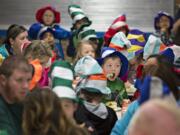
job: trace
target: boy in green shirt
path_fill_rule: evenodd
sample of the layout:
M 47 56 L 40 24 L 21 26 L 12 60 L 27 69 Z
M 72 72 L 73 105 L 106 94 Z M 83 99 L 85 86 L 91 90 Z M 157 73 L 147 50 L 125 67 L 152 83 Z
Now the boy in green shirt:
M 105 73 L 107 78 L 108 78 L 107 87 L 109 87 L 111 90 L 111 95 L 107 98 L 105 100 L 108 105 L 111 106 L 112 102 L 108 102 L 111 101 L 116 101 L 116 102 L 118 106 L 122 106 L 122 103 L 123 99 L 127 99 L 128 97 L 125 87 L 124 82 L 119 78 L 126 74 L 128 70 L 128 61 L 126 57 L 124 55 L 112 48 L 106 47 L 105 46 L 102 50 L 101 58 L 98 60 L 100 64 L 101 64 L 103 69 Z

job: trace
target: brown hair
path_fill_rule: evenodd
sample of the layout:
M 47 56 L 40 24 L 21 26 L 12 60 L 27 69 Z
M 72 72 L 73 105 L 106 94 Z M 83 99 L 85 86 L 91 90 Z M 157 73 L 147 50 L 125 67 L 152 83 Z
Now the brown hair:
M 156 66 L 157 65 L 152 65 L 147 67 L 143 69 L 144 75 L 144 76 L 149 75 L 156 76 L 163 80 L 168 86 L 172 92 L 174 96 L 176 99 L 177 101 L 180 97 L 178 88 L 179 80 L 180 79 L 178 79 L 173 71 L 173 66 L 171 62 L 170 64 L 170 60 L 169 62 L 166 57 L 162 55 L 151 55 L 147 60 L 151 58 L 156 58 L 158 65 Z
M 86 41 L 82 41 L 78 42 L 76 50 L 76 55 L 74 61 L 75 64 L 81 57 L 82 59 L 82 53 L 81 55 L 82 48 L 84 44 L 89 44 L 87 45 L 93 46 L 91 47 L 95 50 L 93 51 L 96 52 L 95 47 L 96 46 L 98 46 L 96 44 L 89 40 L 84 40 Z M 96 54 L 95 55 L 96 57 Z
M 9 39 L 12 38 L 14 41 L 16 37 L 20 34 L 28 30 L 23 26 L 15 24 L 11 24 L 13 25 L 10 25 L 7 31 L 7 34 L 5 43 L 6 43 L 10 45 Z
M 26 59 L 22 56 L 10 56 L 5 59 L 0 67 L 0 74 L 1 74 L 8 78 L 9 77 L 13 74 L 13 71 L 17 69 L 27 72 L 32 72 L 32 68 Z
M 41 60 L 44 56 L 48 56 L 51 57 L 52 55 L 51 48 L 50 50 L 50 45 L 46 43 L 41 41 L 42 40 L 35 40 L 31 42 L 27 48 L 25 48 L 24 53 L 23 53 L 26 59 L 28 59 L 30 57 L 33 59 L 37 59 Z
M 111 59 L 115 60 L 113 59 L 119 59 L 120 61 L 120 65 L 121 63 L 121 59 L 119 58 L 120 57 L 114 54 L 111 54 L 109 55 L 108 56 L 104 58 L 102 65 L 104 65 L 107 60 Z
M 67 135 L 71 135 L 73 131 L 78 130 L 78 129 L 66 116 L 62 108 L 59 97 L 51 90 L 46 88 L 41 88 L 43 89 L 38 88 L 40 89 L 36 89 L 29 94 L 25 100 L 24 105 L 23 120 L 23 124 L 22 126 L 24 135 L 60 135 L 58 134 Z

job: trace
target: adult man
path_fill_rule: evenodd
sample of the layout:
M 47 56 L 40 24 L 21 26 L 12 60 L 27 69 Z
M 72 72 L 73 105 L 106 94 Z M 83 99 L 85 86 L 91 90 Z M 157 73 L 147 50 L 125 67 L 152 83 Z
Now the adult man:
M 21 124 L 22 106 L 22 102 L 24 99 L 28 90 L 29 84 L 29 82 L 32 76 L 32 72 L 31 67 L 25 59 L 19 56 L 11 56 L 6 59 L 3 62 L 0 68 L 0 131 L 6 132 L 10 135 L 21 135 Z
M 179 108 L 173 104 L 168 103 L 170 102 L 159 100 L 152 100 L 142 105 L 142 106 L 136 113 L 133 118 L 129 126 L 129 130 L 128 135 L 179 135 L 180 133 L 180 128 L 179 130 L 180 124 L 180 108 Z

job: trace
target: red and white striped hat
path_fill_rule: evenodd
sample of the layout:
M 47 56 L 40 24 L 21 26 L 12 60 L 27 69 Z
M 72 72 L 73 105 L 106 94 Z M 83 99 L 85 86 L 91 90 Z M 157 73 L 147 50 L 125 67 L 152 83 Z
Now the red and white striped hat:
M 125 14 L 121 14 L 123 15 L 118 16 L 113 22 L 105 34 L 104 38 L 106 45 L 108 45 L 110 41 L 110 40 L 122 27 L 126 27 L 127 30 L 129 30 L 128 26 L 126 22 L 126 18 Z

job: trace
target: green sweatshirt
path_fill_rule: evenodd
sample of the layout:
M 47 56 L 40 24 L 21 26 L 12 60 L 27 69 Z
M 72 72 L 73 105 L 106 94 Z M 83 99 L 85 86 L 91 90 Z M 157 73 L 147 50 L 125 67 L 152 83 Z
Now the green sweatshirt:
M 108 87 L 111 89 L 111 95 L 107 97 L 107 99 L 105 100 L 110 101 L 116 101 L 119 107 L 120 105 L 121 107 L 123 99 L 128 99 L 128 97 L 125 87 L 124 82 L 122 81 L 118 78 L 117 77 L 115 81 L 109 81 L 108 79 L 107 86 Z
M 0 131 L 7 132 L 8 134 L 9 135 L 20 135 L 22 134 L 21 130 L 22 130 L 21 126 L 22 116 L 22 105 L 20 104 L 9 104 L 3 99 L 4 98 L 0 96 Z

